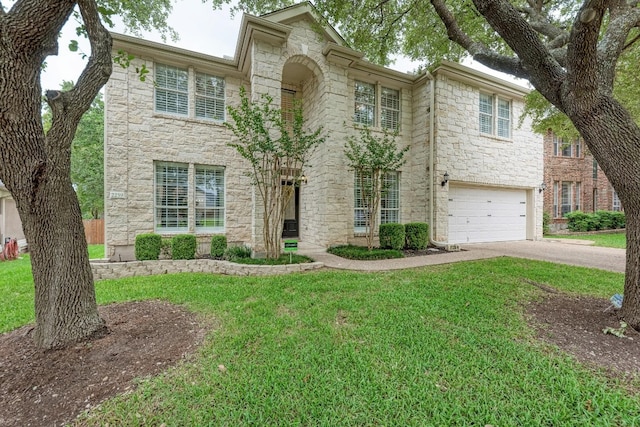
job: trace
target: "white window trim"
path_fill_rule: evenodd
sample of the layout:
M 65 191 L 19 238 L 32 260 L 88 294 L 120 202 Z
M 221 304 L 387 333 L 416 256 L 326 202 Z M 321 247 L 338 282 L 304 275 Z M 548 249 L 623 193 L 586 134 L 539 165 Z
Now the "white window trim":
M 382 224 L 382 213 L 384 210 L 389 211 L 397 211 L 397 222 L 401 224 L 401 173 L 398 171 L 393 171 L 386 174 L 395 176 L 397 189 L 397 208 L 382 208 L 384 197 L 385 199 L 384 189 L 382 189 L 383 193 L 378 207 L 377 216 L 377 225 Z M 353 212 L 354 230 L 354 234 L 359 235 L 366 233 L 366 227 L 360 227 L 356 226 L 356 220 L 357 212 L 361 210 L 364 214 L 365 209 L 357 207 L 356 204 L 358 199 L 356 194 L 358 189 L 358 180 L 357 173 L 354 173 L 354 207 Z M 378 230 L 374 230 L 374 234 L 377 234 Z
M 189 117 L 190 94 L 189 92 L 190 82 L 189 69 L 162 63 L 154 63 L 154 75 L 156 83 L 154 87 L 153 103 L 154 107 L 154 112 L 179 117 Z M 161 87 L 157 84 L 158 78 L 158 73 L 160 68 L 174 69 L 177 72 L 182 72 L 186 73 L 187 81 L 187 92 L 176 89 Z M 157 104 L 158 95 L 161 90 L 167 93 L 173 93 L 177 96 L 183 95 L 187 95 L 187 112 L 185 113 L 162 110 L 159 110 Z
M 194 115 L 196 119 L 220 122 L 224 122 L 226 118 L 226 80 L 222 77 L 202 72 L 195 71 L 194 74 L 193 86 L 194 96 Z M 218 97 L 200 93 L 198 93 L 197 82 L 199 76 L 203 76 L 208 79 L 212 78 L 220 80 L 222 83 L 222 91 L 223 89 L 222 97 Z M 197 107 L 199 99 L 209 100 L 213 100 L 217 102 L 222 102 L 222 118 L 213 117 L 199 116 Z
M 354 110 L 353 122 L 355 126 L 362 127 L 368 127 L 382 130 L 383 129 L 393 132 L 400 132 L 402 128 L 402 89 L 386 86 L 379 83 L 374 83 L 356 79 L 353 82 L 353 88 Z M 374 90 L 374 103 L 371 104 L 359 102 L 356 97 L 356 83 L 372 86 Z M 368 124 L 357 121 L 355 112 L 357 104 L 367 105 L 373 107 L 373 123 Z M 384 90 L 388 90 L 397 92 L 398 100 L 398 110 L 382 105 L 382 94 Z M 383 111 L 392 111 L 397 112 L 398 117 L 397 122 L 397 127 L 395 128 L 383 126 Z
M 513 100 L 509 98 L 504 97 L 497 94 L 480 91 L 479 93 L 477 105 L 478 111 L 477 121 L 478 131 L 481 136 L 497 138 L 503 140 L 513 140 Z M 491 113 L 482 112 L 480 109 L 480 99 L 482 95 L 490 98 Z M 500 100 L 509 104 L 509 118 L 500 117 Z M 499 124 L 501 120 L 508 120 L 508 136 L 499 135 Z M 486 132 L 482 130 L 480 123 L 483 116 L 489 118 L 490 128 L 491 126 L 490 132 Z
M 154 175 L 154 183 L 153 187 L 154 195 L 154 200 L 153 223 L 155 232 L 166 235 L 187 233 L 204 234 L 211 234 L 224 233 L 226 228 L 227 221 L 226 216 L 226 170 L 224 166 L 162 161 L 153 161 Z M 158 208 L 162 206 L 158 203 L 157 183 L 157 166 L 172 165 L 187 168 L 188 173 L 187 184 L 187 205 L 179 208 L 182 209 L 187 209 L 187 225 L 180 227 L 162 227 L 158 225 Z M 222 194 L 223 205 L 218 209 L 222 209 L 222 217 L 223 225 L 216 227 L 196 227 L 196 217 L 198 208 L 196 206 L 196 168 L 211 169 L 218 169 L 222 171 L 223 187 L 223 196 Z

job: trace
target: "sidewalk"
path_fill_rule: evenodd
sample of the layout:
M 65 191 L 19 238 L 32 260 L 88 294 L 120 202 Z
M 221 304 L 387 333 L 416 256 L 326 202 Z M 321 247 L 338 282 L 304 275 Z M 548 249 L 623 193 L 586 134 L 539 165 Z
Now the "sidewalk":
M 298 253 L 302 255 L 306 255 L 330 268 L 361 271 L 382 271 L 412 268 L 426 266 L 484 259 L 506 256 L 546 261 L 563 264 L 596 268 L 604 270 L 624 273 L 625 269 L 626 253 L 624 249 L 607 248 L 591 246 L 583 241 L 559 239 L 544 239 L 540 241 L 526 241 L 487 243 L 462 245 L 460 252 L 443 253 L 431 255 L 384 260 L 368 261 L 349 260 L 327 253 L 325 248 L 308 245 L 301 243 Z

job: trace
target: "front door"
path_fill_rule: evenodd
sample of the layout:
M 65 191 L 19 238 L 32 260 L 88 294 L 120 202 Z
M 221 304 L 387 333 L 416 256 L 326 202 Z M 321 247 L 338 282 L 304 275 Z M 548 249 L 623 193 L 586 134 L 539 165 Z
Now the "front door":
M 290 238 L 299 237 L 299 186 L 295 186 L 294 196 L 292 197 L 287 206 L 285 212 L 284 226 L 283 230 L 282 237 L 286 238 Z M 287 183 L 282 185 L 292 185 Z

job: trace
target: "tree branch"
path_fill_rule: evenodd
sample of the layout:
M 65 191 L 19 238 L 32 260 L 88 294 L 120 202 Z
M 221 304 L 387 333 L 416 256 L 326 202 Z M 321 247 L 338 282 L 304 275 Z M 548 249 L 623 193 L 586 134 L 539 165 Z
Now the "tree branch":
M 472 0 L 476 7 L 491 26 L 503 39 L 519 57 L 521 66 L 530 75 L 529 79 L 538 90 L 551 102 L 558 107 L 562 105 L 559 90 L 565 75 L 565 71 L 541 40 L 538 34 L 528 22 L 520 14 L 510 2 L 505 0 Z
M 78 0 L 78 4 L 91 46 L 91 55 L 74 88 L 67 92 L 47 91 L 46 99 L 52 110 L 52 126 L 47 135 L 47 146 L 51 149 L 68 149 L 73 139 L 77 125 L 83 115 L 88 109 L 101 88 L 108 80 L 112 70 L 112 60 L 111 55 L 112 39 L 110 34 L 102 24 L 95 0 Z
M 615 78 L 615 67 L 620 54 L 628 47 L 638 40 L 640 36 L 636 36 L 631 42 L 627 43 L 628 34 L 632 29 L 640 24 L 640 9 L 636 8 L 630 8 L 622 2 L 610 8 L 610 14 L 612 18 L 607 27 L 604 35 L 598 43 L 598 62 L 600 66 L 600 77 L 612 85 Z
M 7 18 L 7 34 L 12 42 L 15 50 L 27 53 L 41 50 L 45 46 L 43 59 L 49 54 L 57 52 L 57 37 L 62 27 L 72 12 L 76 1 L 62 0 L 39 1 L 35 0 L 18 0 L 10 10 L 8 14 L 4 14 Z
M 443 0 L 430 0 L 433 6 L 442 21 L 445 25 L 449 39 L 458 44 L 470 53 L 475 60 L 491 68 L 525 79 L 530 79 L 530 75 L 517 58 L 510 57 L 496 53 L 482 43 L 475 41 L 469 37 L 459 25 L 455 17 L 445 4 Z

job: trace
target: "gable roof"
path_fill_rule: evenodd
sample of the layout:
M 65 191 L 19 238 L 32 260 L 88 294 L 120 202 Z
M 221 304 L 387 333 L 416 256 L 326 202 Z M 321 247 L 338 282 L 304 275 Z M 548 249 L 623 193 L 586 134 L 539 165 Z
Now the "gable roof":
M 275 23 L 288 24 L 306 19 L 317 24 L 316 30 L 320 31 L 328 41 L 333 42 L 341 46 L 349 46 L 344 39 L 327 21 L 310 2 L 306 1 L 259 16 L 262 18 Z

